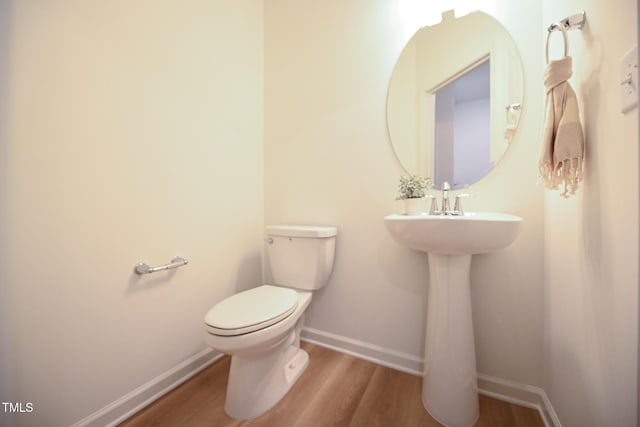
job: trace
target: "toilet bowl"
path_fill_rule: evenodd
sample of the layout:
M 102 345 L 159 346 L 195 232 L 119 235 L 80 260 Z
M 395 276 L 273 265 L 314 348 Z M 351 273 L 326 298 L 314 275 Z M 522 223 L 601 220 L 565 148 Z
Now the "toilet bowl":
M 304 313 L 312 299 L 312 291 L 325 286 L 333 268 L 336 227 L 294 226 L 271 226 L 266 228 L 267 255 L 276 285 L 264 284 L 231 296 L 213 306 L 205 315 L 206 343 L 214 349 L 231 356 L 231 364 L 225 402 L 225 412 L 235 419 L 248 419 L 256 417 L 271 409 L 288 391 L 308 366 L 309 356 L 300 346 L 300 335 L 304 322 Z

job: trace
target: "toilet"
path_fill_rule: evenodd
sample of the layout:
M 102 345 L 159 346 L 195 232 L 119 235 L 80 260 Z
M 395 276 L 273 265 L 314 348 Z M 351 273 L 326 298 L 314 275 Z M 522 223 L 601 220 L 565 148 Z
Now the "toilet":
M 325 286 L 333 268 L 337 229 L 333 227 L 313 226 L 267 226 L 266 230 L 267 256 L 274 283 L 264 284 L 229 297 L 213 306 L 205 316 L 206 342 L 211 348 L 231 356 L 231 364 L 226 392 L 225 411 L 231 417 L 237 419 L 250 419 L 265 413 L 281 400 L 307 367 L 310 357 L 300 346 L 300 335 L 304 320 L 304 313 L 311 301 L 313 291 Z

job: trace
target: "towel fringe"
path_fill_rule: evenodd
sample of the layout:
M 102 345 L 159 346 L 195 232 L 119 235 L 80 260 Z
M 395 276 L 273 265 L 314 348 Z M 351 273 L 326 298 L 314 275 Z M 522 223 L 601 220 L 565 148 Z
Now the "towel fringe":
M 540 164 L 539 167 L 540 176 L 546 188 L 556 190 L 562 185 L 563 189 L 561 196 L 567 199 L 570 195 L 574 195 L 579 186 L 583 178 L 583 158 L 574 157 L 570 159 L 566 159 L 559 163 L 554 167 L 548 164 Z

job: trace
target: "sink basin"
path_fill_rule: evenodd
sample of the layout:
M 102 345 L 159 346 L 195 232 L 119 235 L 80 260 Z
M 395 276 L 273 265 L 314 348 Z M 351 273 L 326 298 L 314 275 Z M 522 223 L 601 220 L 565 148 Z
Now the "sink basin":
M 499 213 L 467 213 L 460 216 L 408 215 L 388 215 L 384 219 L 387 230 L 395 241 L 407 247 L 428 253 L 429 277 L 422 398 L 423 405 L 433 418 L 447 426 L 464 427 L 473 426 L 479 415 L 479 405 L 470 288 L 470 267 L 472 255 L 496 251 L 511 244 L 517 236 L 523 219 L 517 216 Z
M 386 227 L 392 237 L 399 243 L 412 249 L 439 254 L 475 254 L 492 252 L 505 247 L 512 243 L 517 236 L 523 218 L 508 214 L 483 212 L 481 213 L 466 213 L 460 216 L 404 215 L 392 214 L 384 218 Z

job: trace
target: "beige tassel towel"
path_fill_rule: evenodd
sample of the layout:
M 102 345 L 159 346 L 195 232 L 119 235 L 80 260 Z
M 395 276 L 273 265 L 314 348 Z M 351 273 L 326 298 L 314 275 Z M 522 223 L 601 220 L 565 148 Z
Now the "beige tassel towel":
M 544 83 L 546 91 L 545 116 L 545 125 L 543 137 L 543 147 L 539 165 L 540 175 L 547 189 L 559 189 L 562 185 L 561 194 L 565 198 L 575 193 L 583 177 L 584 138 L 580 121 L 576 94 L 567 81 L 572 76 L 572 59 L 569 55 L 564 58 L 550 62 L 545 70 Z

